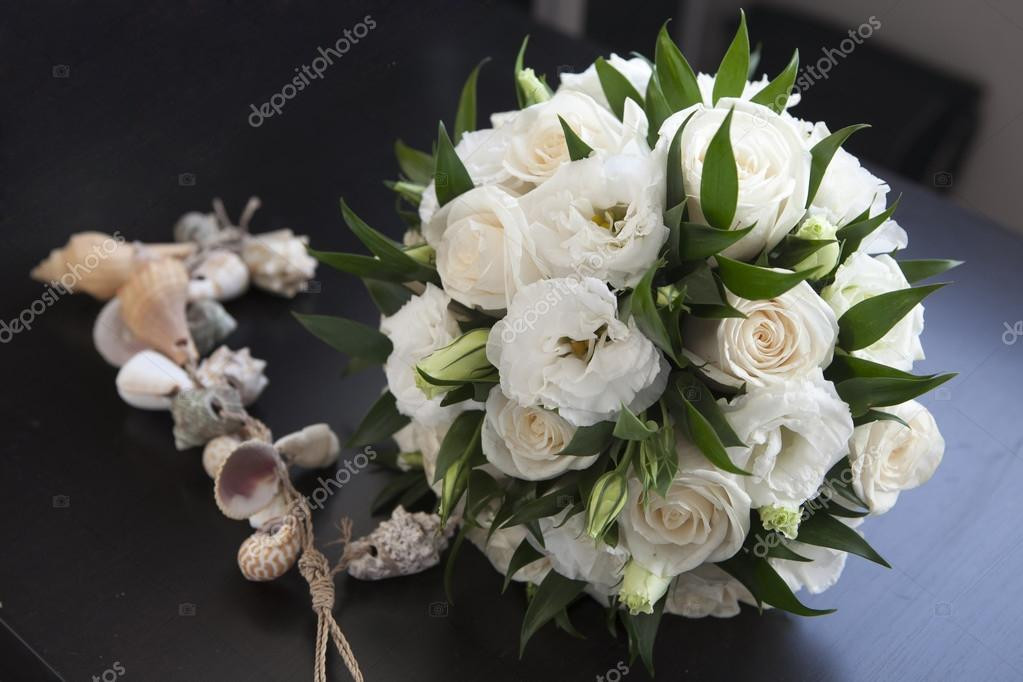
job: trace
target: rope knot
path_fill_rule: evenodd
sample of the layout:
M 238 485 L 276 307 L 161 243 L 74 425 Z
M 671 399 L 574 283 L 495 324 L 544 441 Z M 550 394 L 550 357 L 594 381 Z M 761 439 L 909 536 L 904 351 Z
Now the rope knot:
M 312 606 L 316 611 L 325 610 L 329 613 L 333 610 L 335 599 L 333 576 L 328 562 L 325 556 L 314 548 L 307 548 L 298 561 L 299 570 L 308 583 L 312 600 Z

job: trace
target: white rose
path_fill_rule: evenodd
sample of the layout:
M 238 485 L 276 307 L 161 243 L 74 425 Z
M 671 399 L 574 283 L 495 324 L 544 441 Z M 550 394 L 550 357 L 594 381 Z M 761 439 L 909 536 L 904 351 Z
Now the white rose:
M 796 541 L 788 541 L 787 546 L 794 552 L 812 561 L 807 562 L 772 558 L 767 560 L 794 593 L 805 587 L 810 594 L 819 594 L 837 583 L 843 570 L 848 556 L 846 552 L 820 546 L 807 544 Z M 849 526 L 854 528 L 861 524 L 863 519 L 854 519 L 840 518 L 839 520 Z
M 520 201 L 528 223 L 527 240 L 538 265 L 545 275 L 556 277 L 585 274 L 608 282 L 618 290 L 634 286 L 656 259 L 669 232 L 663 221 L 665 197 L 663 161 L 651 154 L 595 156 L 561 166 L 547 182 L 525 195 Z
M 540 281 L 520 289 L 508 309 L 507 316 L 493 327 L 488 339 L 487 357 L 499 371 L 501 388 L 506 396 L 524 407 L 540 406 L 557 412 L 574 426 L 585 426 L 616 418 L 623 403 L 636 412 L 644 410 L 659 398 L 665 387 L 669 368 L 661 353 L 636 327 L 633 319 L 627 324 L 617 318 L 617 300 L 602 281 L 587 277 L 580 280 L 565 278 Z
M 692 444 L 679 441 L 679 469 L 665 497 L 650 491 L 646 500 L 642 500 L 643 486 L 634 475 L 629 481 L 629 499 L 619 518 L 619 526 L 624 544 L 636 560 L 650 571 L 663 577 L 670 577 L 690 570 L 705 562 L 717 562 L 730 558 L 739 550 L 749 530 L 750 518 L 750 499 L 737 477 L 711 466 Z
M 821 292 L 821 296 L 833 309 L 837 317 L 841 317 L 847 310 L 863 300 L 888 292 L 904 289 L 910 286 L 897 262 L 888 255 L 870 256 L 862 252 L 855 252 L 836 271 L 834 282 Z M 890 366 L 903 371 L 911 371 L 914 361 L 925 358 L 920 338 L 924 325 L 924 307 L 919 303 L 883 337 L 869 346 L 852 352 L 853 356 Z
M 477 520 L 481 527 L 472 527 L 467 529 L 466 536 L 488 559 L 496 570 L 502 575 L 506 575 L 513 555 L 527 534 L 525 527 L 520 525 L 495 530 L 487 543 L 487 536 L 496 511 L 495 505 L 490 505 Z M 517 570 L 511 578 L 515 581 L 539 584 L 551 569 L 551 561 L 545 556 L 530 563 Z
M 705 563 L 676 577 L 669 591 L 664 611 L 689 618 L 701 618 L 709 616 L 720 618 L 735 617 L 740 611 L 740 602 L 751 603 L 754 599 L 747 589 L 738 581 L 723 570 L 713 564 Z
M 709 103 L 713 101 L 713 94 L 714 76 L 701 72 L 696 75 L 697 84 L 704 102 Z M 767 85 L 770 81 L 768 76 L 764 74 L 759 81 L 747 81 L 744 86 L 740 99 L 745 100 L 749 100 Z M 788 98 L 786 104 L 786 109 L 796 106 L 800 100 L 800 94 L 794 91 Z
M 871 514 L 882 514 L 893 507 L 901 491 L 917 487 L 928 481 L 936 470 L 943 456 L 945 443 L 930 412 L 922 405 L 913 400 L 896 406 L 880 409 L 897 416 L 908 424 L 910 429 L 892 420 L 874 421 L 856 428 L 850 443 L 850 460 L 854 491 L 867 504 Z
M 442 485 L 441 481 L 434 482 L 437 460 L 442 442 L 452 422 L 446 414 L 441 421 L 435 424 L 429 425 L 413 420 L 392 435 L 398 447 L 400 452 L 419 452 L 422 457 L 423 470 L 427 481 L 436 494 L 440 494 Z
M 726 257 L 749 260 L 765 248 L 772 248 L 794 227 L 803 215 L 809 180 L 810 154 L 793 127 L 784 119 L 765 106 L 732 98 L 721 98 L 714 107 L 699 104 L 674 114 L 664 121 L 659 131 L 658 152 L 665 153 L 679 127 L 692 113 L 681 138 L 681 162 L 690 220 L 706 224 L 700 205 L 700 191 L 704 158 L 709 144 L 730 109 L 734 107 L 730 134 L 738 175 L 738 202 L 730 230 L 753 226 L 752 232 L 721 252 Z
M 569 90 L 584 93 L 609 110 L 610 108 L 597 74 L 595 64 L 592 64 L 580 73 L 561 73 L 559 92 Z M 650 64 L 642 58 L 635 58 L 625 59 L 613 53 L 607 60 L 608 64 L 624 76 L 630 82 L 640 95 L 644 95 L 652 72 Z
M 730 457 L 736 465 L 752 473 L 743 479 L 754 507 L 771 506 L 796 507 L 816 494 L 830 468 L 846 454 L 848 440 L 854 430 L 849 408 L 838 396 L 833 385 L 823 379 L 822 372 L 818 370 L 806 378 L 767 385 L 737 397 L 729 404 L 722 401 L 722 408 L 730 425 L 746 446 L 729 448 Z
M 727 292 L 728 303 L 747 316 L 715 320 L 687 316 L 683 336 L 689 351 L 700 363 L 707 362 L 704 370 L 710 372 L 711 378 L 727 385 L 763 386 L 768 383 L 799 378 L 830 364 L 838 331 L 837 319 L 834 313 L 808 283 L 802 282 L 776 298 L 764 300 L 747 300 Z
M 589 585 L 588 591 L 598 601 L 618 591 L 625 566 L 629 557 L 628 553 L 622 546 L 612 547 L 592 539 L 585 532 L 586 514 L 581 512 L 565 520 L 568 510 L 555 516 L 542 518 L 538 521 L 545 544 L 541 548 L 532 536 L 528 536 L 530 543 L 549 558 L 552 568 L 561 575 L 571 579 L 588 581 Z
M 569 470 L 585 469 L 594 463 L 598 456 L 558 455 L 570 442 L 577 429 L 556 413 L 537 407 L 522 407 L 506 398 L 499 387 L 493 387 L 486 403 L 486 415 L 481 434 L 482 450 L 488 461 L 506 475 L 525 480 L 543 480 L 553 478 Z

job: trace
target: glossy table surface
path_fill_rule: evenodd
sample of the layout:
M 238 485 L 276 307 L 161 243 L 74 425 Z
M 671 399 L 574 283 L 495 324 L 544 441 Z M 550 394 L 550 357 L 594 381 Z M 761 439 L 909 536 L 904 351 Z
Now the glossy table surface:
M 558 37 L 502 4 L 349 2 L 316 7 L 276 1 L 211 7 L 199 2 L 171 14 L 125 2 L 125 9 L 24 5 L 3 22 L 5 104 L 0 115 L 5 163 L 1 237 L 4 254 L 3 320 L 12 320 L 41 296 L 44 288 L 26 277 L 31 266 L 75 230 L 98 229 L 146 241 L 168 240 L 176 217 L 221 195 L 235 215 L 251 193 L 263 198 L 256 231 L 291 226 L 325 249 L 355 248 L 336 207 L 342 193 L 366 220 L 397 236 L 399 228 L 384 180 L 397 174 L 390 148 L 396 136 L 427 149 L 441 116 L 450 124 L 463 78 L 482 56 L 493 56 L 480 81 L 481 112 L 513 107 L 511 65 L 522 34 L 532 33 L 529 62 L 546 73 L 582 68 L 599 53 L 590 45 Z M 77 295 L 60 299 L 1 347 L 3 436 L 0 440 L 0 679 L 278 680 L 311 678 L 314 622 L 306 586 L 296 571 L 272 584 L 247 583 L 236 569 L 235 551 L 250 529 L 219 514 L 197 451 L 175 452 L 167 413 L 134 411 L 114 392 L 114 371 L 94 352 L 90 334 L 98 303 Z M 934 411 L 948 444 L 943 465 L 928 486 L 904 494 L 894 511 L 863 526 L 869 540 L 895 567 L 889 570 L 852 558 L 838 586 L 806 601 L 839 610 L 816 620 L 750 610 L 731 620 L 665 618 L 655 651 L 660 679 L 1018 679 L 1023 676 L 1022 496 L 1017 478 L 1023 477 L 1023 338 L 1009 332 L 1023 315 L 1019 269 L 1023 239 L 933 193 L 891 177 L 904 196 L 898 219 L 911 233 L 910 256 L 964 258 L 951 286 L 928 300 L 923 371 L 958 370 L 960 376 L 923 401 Z M 499 595 L 501 579 L 475 549 L 466 548 L 457 565 L 453 604 L 446 604 L 439 570 L 377 584 L 337 578 L 338 616 L 369 680 L 610 680 L 627 653 L 604 630 L 601 610 L 587 601 L 572 612 L 585 641 L 547 627 L 518 659 L 517 638 L 525 603 L 521 588 Z M 320 269 L 318 292 L 287 301 L 256 292 L 228 306 L 240 326 L 228 342 L 269 361 L 270 386 L 252 411 L 282 434 L 320 420 L 349 435 L 384 382 L 378 370 L 342 377 L 343 358 L 299 328 L 288 311 L 339 313 L 375 325 L 376 314 L 357 279 Z M 252 128 L 248 115 L 367 14 L 377 26 L 273 117 Z M 370 467 L 354 476 L 317 516 L 321 541 L 334 538 L 333 521 L 350 515 L 359 534 L 373 527 L 366 507 L 390 475 Z M 331 472 L 308 472 L 298 482 L 307 493 Z M 637 662 L 622 679 L 647 679 Z M 332 679 L 348 679 L 332 656 Z

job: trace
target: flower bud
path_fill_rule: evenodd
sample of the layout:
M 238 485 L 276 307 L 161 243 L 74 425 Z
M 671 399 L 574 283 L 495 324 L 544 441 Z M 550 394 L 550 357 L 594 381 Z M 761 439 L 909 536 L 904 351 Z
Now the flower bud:
M 550 100 L 551 95 L 545 83 L 538 78 L 532 68 L 527 68 L 516 72 L 516 79 L 523 92 L 526 105 L 527 106 Z
M 423 461 L 423 454 L 419 451 L 414 451 L 410 452 L 400 452 L 397 456 L 397 466 L 402 471 L 421 470 L 424 468 Z
M 767 506 L 758 509 L 758 513 L 765 529 L 769 531 L 777 531 L 790 540 L 797 538 L 801 515 L 799 507 Z
M 840 245 L 836 242 L 819 249 L 805 258 L 794 266 L 794 271 L 812 271 L 809 279 L 818 279 L 824 277 L 834 269 L 840 256 Z M 837 227 L 825 219 L 817 216 L 813 216 L 806 219 L 795 233 L 796 237 L 805 239 L 818 240 L 835 240 Z
M 617 471 L 610 471 L 599 478 L 592 488 L 587 505 L 587 534 L 594 539 L 600 538 L 615 520 L 625 505 L 628 494 L 627 484 L 624 476 Z
M 404 252 L 408 256 L 414 260 L 425 265 L 433 266 L 436 262 L 436 254 L 434 248 L 427 244 L 423 243 L 406 248 Z
M 428 398 L 433 398 L 463 384 L 487 379 L 495 375 L 495 369 L 487 359 L 486 348 L 489 329 L 482 328 L 472 330 L 464 334 L 446 346 L 435 351 L 417 364 L 415 380 L 416 384 Z
M 629 609 L 631 615 L 637 615 L 641 613 L 649 614 L 653 613 L 653 606 L 664 596 L 671 582 L 671 578 L 665 578 L 651 572 L 631 558 L 625 568 L 622 586 L 618 596 L 621 603 Z
M 453 463 L 447 470 L 442 480 L 442 487 L 439 514 L 442 522 L 446 522 L 461 498 L 467 487 L 468 467 L 464 460 L 460 460 Z

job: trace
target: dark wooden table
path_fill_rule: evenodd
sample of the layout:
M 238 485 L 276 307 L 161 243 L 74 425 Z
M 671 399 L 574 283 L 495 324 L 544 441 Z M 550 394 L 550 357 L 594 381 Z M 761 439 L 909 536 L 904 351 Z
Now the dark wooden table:
M 313 7 L 280 1 L 211 7 L 197 1 L 178 11 L 44 4 L 6 8 L 2 28 L 3 239 L 4 261 L 3 321 L 12 319 L 42 294 L 42 286 L 27 279 L 28 268 L 75 230 L 101 229 L 148 241 L 167 240 L 176 217 L 221 195 L 235 213 L 251 193 L 263 197 L 257 230 L 291 226 L 324 248 L 354 247 L 336 208 L 341 193 L 371 223 L 399 233 L 382 180 L 397 174 L 390 150 L 395 137 L 428 148 L 439 117 L 450 121 L 463 78 L 482 56 L 493 55 L 480 80 L 482 111 L 513 107 L 512 59 L 523 34 L 532 33 L 529 62 L 548 73 L 585 66 L 598 52 L 533 26 L 524 15 L 498 4 L 350 2 Z M 235 554 L 249 527 L 219 515 L 197 451 L 174 451 L 168 414 L 140 412 L 121 403 L 114 390 L 114 371 L 92 350 L 91 325 L 100 305 L 78 296 L 62 298 L 1 348 L 3 433 L 0 463 L 0 679 L 274 680 L 311 678 L 314 625 L 306 586 L 295 571 L 273 584 L 248 584 L 236 569 Z M 852 558 L 838 587 L 808 602 L 839 608 L 836 614 L 814 620 L 748 610 L 731 620 L 665 618 L 656 651 L 661 679 L 1018 679 L 1023 676 L 1021 515 L 1023 339 L 1005 332 L 1023 317 L 1020 238 L 934 194 L 891 178 L 904 197 L 898 220 L 912 232 L 912 256 L 965 258 L 957 284 L 928 301 L 924 371 L 958 370 L 960 377 L 927 399 L 947 440 L 946 460 L 927 487 L 904 494 L 894 511 L 864 527 L 873 545 L 893 563 L 892 571 Z M 588 602 L 575 611 L 584 642 L 550 630 L 534 638 L 521 661 L 516 650 L 525 597 L 519 588 L 499 596 L 500 578 L 474 549 L 459 558 L 454 604 L 446 604 L 439 570 L 374 585 L 339 577 L 337 614 L 370 680 L 594 680 L 627 657 L 603 630 L 602 611 Z M 288 310 L 334 312 L 375 324 L 376 316 L 356 279 L 321 270 L 320 292 L 285 301 L 256 292 L 229 306 L 241 325 L 229 342 L 269 361 L 270 385 L 254 411 L 280 434 L 322 420 L 347 435 L 383 384 L 379 371 L 342 378 L 343 359 L 298 328 Z M 275 116 L 256 129 L 248 124 L 251 103 L 258 106 L 367 14 L 377 27 Z M 366 470 L 353 478 L 318 517 L 321 541 L 332 538 L 331 521 L 351 515 L 359 533 L 373 527 L 366 508 L 389 474 Z M 300 486 L 312 490 L 322 472 L 303 476 Z M 646 679 L 637 663 L 624 679 Z M 332 679 L 346 679 L 334 657 Z

